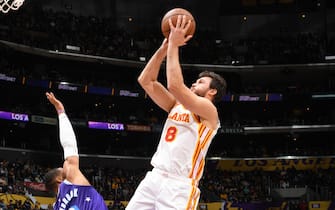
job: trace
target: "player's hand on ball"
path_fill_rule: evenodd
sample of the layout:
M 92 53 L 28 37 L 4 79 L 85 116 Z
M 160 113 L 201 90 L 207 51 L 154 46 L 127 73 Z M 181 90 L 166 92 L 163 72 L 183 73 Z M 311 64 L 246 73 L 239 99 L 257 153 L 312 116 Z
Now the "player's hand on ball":
M 188 30 L 191 25 L 191 21 L 186 19 L 186 15 L 178 15 L 177 21 L 175 27 L 173 24 L 171 19 L 169 19 L 170 33 L 169 38 L 169 42 L 178 46 L 181 46 L 186 45 L 187 41 L 188 41 L 194 36 L 190 35 L 187 35 Z
M 187 10 L 182 8 L 175 8 L 173 9 L 172 9 L 167 12 L 162 19 L 161 24 L 161 30 L 164 36 L 164 37 L 168 38 L 170 33 L 171 28 L 170 30 L 169 20 L 171 19 L 174 26 L 176 26 L 176 23 L 179 15 L 185 15 L 188 22 L 189 19 L 191 22 L 191 24 L 187 31 L 186 35 L 193 35 L 195 32 L 196 27 L 196 23 L 194 18 L 192 14 Z

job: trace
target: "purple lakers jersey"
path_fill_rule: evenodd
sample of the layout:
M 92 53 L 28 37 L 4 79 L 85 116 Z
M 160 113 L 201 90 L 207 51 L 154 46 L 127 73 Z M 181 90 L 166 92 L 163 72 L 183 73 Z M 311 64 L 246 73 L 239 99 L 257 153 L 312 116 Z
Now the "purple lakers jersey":
M 101 195 L 91 186 L 74 185 L 65 180 L 65 181 L 61 183 L 57 197 L 57 199 L 54 205 L 54 210 L 107 210 L 107 207 Z

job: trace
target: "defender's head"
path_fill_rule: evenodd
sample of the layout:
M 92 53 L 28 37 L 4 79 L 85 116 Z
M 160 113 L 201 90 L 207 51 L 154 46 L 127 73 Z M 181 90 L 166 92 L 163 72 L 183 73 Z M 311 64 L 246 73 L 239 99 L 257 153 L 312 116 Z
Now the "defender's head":
M 62 174 L 63 169 L 61 168 L 55 168 L 51 170 L 45 175 L 45 186 L 48 191 L 57 194 L 59 186 L 64 179 L 63 178 L 63 172 Z

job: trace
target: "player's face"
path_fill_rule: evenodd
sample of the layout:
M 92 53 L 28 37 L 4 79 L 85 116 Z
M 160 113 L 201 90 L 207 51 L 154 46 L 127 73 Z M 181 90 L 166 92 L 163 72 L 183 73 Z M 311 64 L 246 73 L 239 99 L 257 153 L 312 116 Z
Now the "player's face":
M 200 96 L 204 97 L 210 88 L 210 84 L 212 80 L 212 78 L 208 77 L 202 77 L 198 79 L 197 79 L 195 83 L 193 83 L 191 87 L 191 91 Z

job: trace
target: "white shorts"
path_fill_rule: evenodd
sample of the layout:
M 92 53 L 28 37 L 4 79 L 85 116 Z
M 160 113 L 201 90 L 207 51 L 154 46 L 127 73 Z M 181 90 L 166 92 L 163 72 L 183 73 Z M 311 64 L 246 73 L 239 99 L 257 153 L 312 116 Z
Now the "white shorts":
M 200 191 L 195 182 L 191 179 L 177 176 L 161 171 L 157 169 L 152 169 L 154 170 L 148 172 L 137 188 L 133 196 L 127 205 L 126 210 L 193 210 L 197 207 L 200 195 Z

